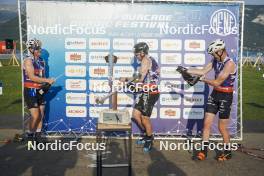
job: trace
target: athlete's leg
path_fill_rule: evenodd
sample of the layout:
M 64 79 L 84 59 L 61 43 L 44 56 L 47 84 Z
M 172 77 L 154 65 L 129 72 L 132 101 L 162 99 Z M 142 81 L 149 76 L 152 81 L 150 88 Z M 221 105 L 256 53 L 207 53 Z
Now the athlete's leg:
M 29 129 L 31 133 L 35 133 L 40 119 L 40 112 L 39 108 L 30 108 L 29 110 L 31 114 L 31 118 L 29 124 Z
M 133 114 L 132 112 L 133 116 L 132 114 L 133 118 L 140 129 L 141 131 L 145 131 L 145 127 L 143 126 L 141 118 L 142 114 L 139 110 L 135 109 L 133 109 Z
M 146 135 L 148 136 L 152 136 L 152 131 L 153 133 L 152 129 L 152 125 L 150 119 L 150 117 L 144 116 L 142 114 L 141 118 L 142 116 L 142 123 L 146 131 Z
M 205 115 L 204 123 L 203 132 L 203 138 L 202 136 L 203 141 L 209 141 L 209 139 L 211 127 L 212 124 L 215 116 L 215 114 L 207 112 Z
M 219 119 L 218 127 L 221 134 L 223 138 L 224 143 L 230 143 L 230 139 L 229 130 L 228 132 L 227 127 L 229 123 L 229 119 L 227 118 L 225 119 Z
M 43 123 L 43 119 L 45 114 L 44 115 L 45 111 L 45 105 L 40 105 L 39 110 L 40 108 L 40 119 L 38 120 L 40 120 L 37 127 L 37 132 L 41 132 L 42 127 Z
M 210 113 L 208 111 L 205 115 L 203 131 L 202 144 L 202 148 L 200 152 L 198 152 L 196 158 L 199 160 L 205 160 L 205 159 L 207 156 L 208 147 L 209 143 L 209 138 L 210 134 L 211 126 L 213 122 L 215 115 L 214 113 Z
M 152 125 L 150 119 L 150 117 L 148 116 L 143 116 L 142 114 L 142 122 L 146 130 L 145 142 L 144 144 L 143 151 L 145 152 L 149 152 L 151 150 L 153 143 L 153 138 L 154 140 L 152 133 L 153 133 L 152 129 Z

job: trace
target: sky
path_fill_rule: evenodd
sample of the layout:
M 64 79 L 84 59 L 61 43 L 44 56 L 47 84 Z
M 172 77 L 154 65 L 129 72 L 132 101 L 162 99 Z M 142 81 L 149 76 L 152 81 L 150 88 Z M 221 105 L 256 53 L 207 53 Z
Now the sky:
M 262 0 L 244 0 L 246 5 L 264 5 L 264 1 Z M 0 4 L 16 4 L 17 2 L 17 0 L 0 0 Z M 55 1 L 57 0 L 53 0 Z

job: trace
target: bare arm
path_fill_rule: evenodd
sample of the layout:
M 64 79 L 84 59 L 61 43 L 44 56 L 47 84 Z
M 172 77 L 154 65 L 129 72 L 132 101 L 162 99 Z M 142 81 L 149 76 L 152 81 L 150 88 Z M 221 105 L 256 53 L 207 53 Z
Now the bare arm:
M 151 64 L 149 59 L 144 59 L 141 64 L 141 67 L 139 71 L 141 75 L 141 79 L 140 77 L 139 82 L 143 82 L 145 77 L 147 74 L 149 70 L 150 64 Z
M 210 62 L 210 63 L 206 65 L 206 66 L 201 69 L 195 68 L 189 68 L 187 72 L 191 74 L 198 75 L 200 76 L 203 75 L 207 74 L 212 68 L 212 62 Z
M 145 77 L 148 72 L 150 64 L 151 64 L 149 60 L 148 59 L 144 59 L 141 64 L 141 66 L 139 70 L 140 75 L 141 75 L 140 79 L 135 82 L 141 82 L 141 83 L 143 82 Z M 122 77 L 118 79 L 120 80 L 118 81 L 125 82 L 130 81 L 136 79 L 133 77 L 128 77 L 130 78 L 126 77 Z
M 224 68 L 220 73 L 217 78 L 218 79 L 213 80 L 203 79 L 202 81 L 210 85 L 215 87 L 219 86 L 227 79 L 229 75 L 235 71 L 235 66 L 234 62 L 230 61 L 224 66 Z
M 34 68 L 32 64 L 32 61 L 29 59 L 25 59 L 24 62 L 24 66 L 27 76 L 28 74 L 29 79 L 35 82 L 40 83 L 48 82 L 48 83 L 52 84 L 54 83 L 54 79 L 41 78 L 37 76 L 35 76 L 34 72 Z

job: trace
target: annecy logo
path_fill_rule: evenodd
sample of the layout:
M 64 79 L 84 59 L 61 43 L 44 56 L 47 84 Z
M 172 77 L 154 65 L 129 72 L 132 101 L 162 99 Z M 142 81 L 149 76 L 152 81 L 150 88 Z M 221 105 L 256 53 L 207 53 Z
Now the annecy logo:
M 219 9 L 212 14 L 210 22 L 211 29 L 213 30 L 215 34 L 217 34 L 221 36 L 226 36 L 232 34 L 236 34 L 238 33 L 238 29 L 236 21 L 236 18 L 234 14 L 230 11 L 226 9 Z

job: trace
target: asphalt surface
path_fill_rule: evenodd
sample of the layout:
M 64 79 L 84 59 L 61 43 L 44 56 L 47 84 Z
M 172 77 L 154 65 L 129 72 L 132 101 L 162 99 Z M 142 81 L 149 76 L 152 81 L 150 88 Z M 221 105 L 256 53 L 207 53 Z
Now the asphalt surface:
M 142 152 L 142 147 L 135 144 L 133 140 L 132 165 L 132 174 L 136 176 L 193 176 L 191 175 L 200 176 L 209 176 L 213 175 L 220 176 L 263 176 L 264 170 L 264 160 L 248 155 L 238 151 L 233 152 L 233 158 L 227 161 L 219 162 L 214 159 L 215 155 L 215 151 L 210 151 L 208 158 L 204 161 L 198 161 L 192 160 L 192 153 L 181 150 L 160 150 L 160 141 L 156 140 L 152 151 L 146 154 Z M 84 150 L 79 151 L 75 150 L 69 151 L 37 151 L 27 150 L 27 142 L 7 142 L 8 139 L 12 139 L 16 133 L 21 133 L 21 130 L 16 129 L 19 123 L 12 128 L 8 128 L 2 122 L 5 117 L 1 117 L 0 124 L 0 175 L 13 176 L 22 175 L 30 176 L 33 175 L 42 176 L 59 175 L 76 176 L 80 175 L 92 176 L 96 175 L 96 152 Z M 103 156 L 103 162 L 109 164 L 122 163 L 126 163 L 128 152 L 124 140 L 118 139 L 108 139 L 106 152 Z M 252 121 L 244 123 L 245 127 L 245 131 L 243 141 L 239 142 L 248 147 L 264 148 L 263 121 Z M 103 168 L 103 176 L 123 176 L 127 175 L 127 168 Z M 87 143 L 95 143 L 95 139 L 82 139 L 78 142 Z M 251 150 L 255 154 L 264 156 L 264 152 Z M 71 139 L 62 139 L 62 142 L 69 142 Z M 168 141 L 172 143 L 182 142 L 180 141 Z M 12 117 L 13 120 L 18 118 Z M 51 142 L 55 140 L 53 138 Z

